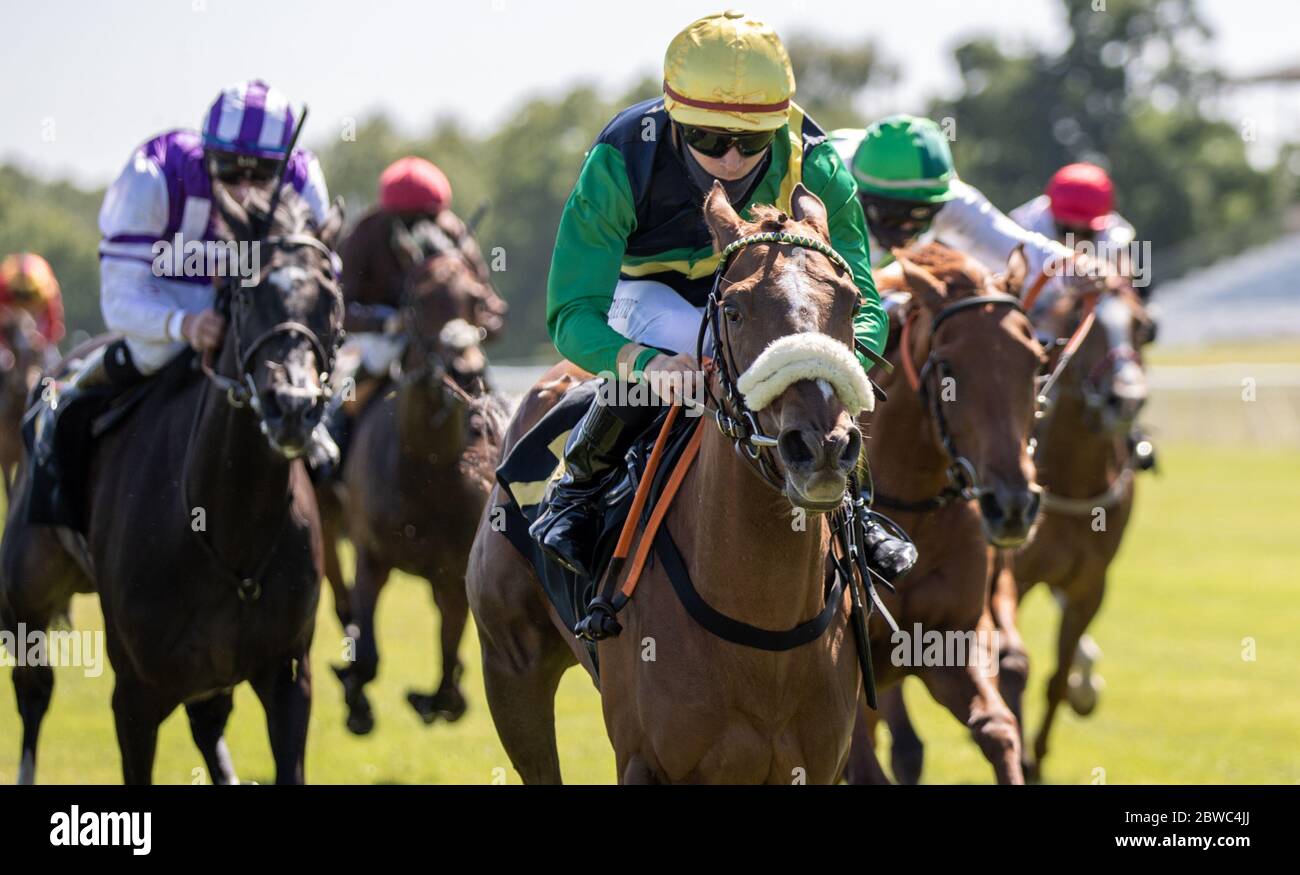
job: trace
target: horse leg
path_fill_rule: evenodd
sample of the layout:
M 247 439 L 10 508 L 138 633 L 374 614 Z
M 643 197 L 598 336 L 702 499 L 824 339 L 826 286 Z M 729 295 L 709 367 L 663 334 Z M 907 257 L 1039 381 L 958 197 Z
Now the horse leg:
M 375 613 L 380 592 L 390 576 L 391 566 L 366 549 L 357 547 L 356 572 L 352 594 L 352 615 L 356 628 L 354 661 L 349 665 L 334 670 L 343 685 L 348 715 L 346 721 L 347 728 L 356 735 L 365 735 L 373 731 L 375 720 L 372 708 L 363 688 L 376 677 L 379 660 L 375 621 Z
M 339 540 L 341 536 L 339 521 L 340 510 L 335 499 L 331 498 L 321 502 L 320 512 L 325 576 L 330 586 L 336 615 L 345 634 L 354 635 L 351 595 L 344 577 L 339 556 Z
M 36 749 L 41 725 L 51 700 L 54 683 L 54 673 L 49 665 L 14 666 L 12 674 L 18 708 L 23 727 L 18 784 L 35 784 Z
M 459 684 L 463 670 L 458 651 L 469 614 L 468 600 L 462 580 L 458 578 L 451 581 L 432 584 L 433 596 L 441 616 L 440 637 L 442 677 L 434 693 L 425 694 L 412 690 L 407 693 L 408 701 L 427 725 L 431 724 L 440 716 L 449 722 L 455 722 L 465 713 L 467 706 Z
M 844 777 L 846 783 L 854 785 L 870 784 L 875 785 L 888 785 L 890 782 L 879 762 L 876 747 L 877 728 L 879 721 L 879 715 L 864 704 L 866 700 L 860 700 L 852 736 L 851 747 Z
M 213 784 L 224 785 L 234 785 L 239 783 L 224 735 L 229 716 L 233 708 L 233 694 L 227 690 L 203 700 L 185 704 L 193 739 L 204 760 Z
M 910 720 L 903 694 L 903 681 L 889 689 L 881 692 L 879 699 L 881 715 L 889 729 L 891 737 L 891 767 L 895 781 L 900 784 L 914 785 L 920 782 L 924 761 L 924 745 Z
M 998 550 L 990 596 L 990 611 L 1000 638 L 998 686 L 1003 699 L 1011 710 L 1021 731 L 1021 751 L 1025 750 L 1023 731 L 1023 698 L 1029 671 L 1029 653 L 1018 628 L 1019 592 L 1009 556 Z M 1026 775 L 1031 770 L 1025 766 Z
M 1046 708 L 1042 724 L 1034 740 L 1034 774 L 1041 774 L 1042 762 L 1048 751 L 1048 740 L 1057 709 L 1068 694 L 1070 670 L 1081 638 L 1098 611 L 1104 594 L 1105 576 L 1103 572 L 1096 577 L 1096 582 L 1075 580 L 1064 601 L 1058 639 L 1056 670 L 1046 686 Z
M 526 784 L 560 784 L 561 774 L 555 731 L 554 697 L 563 673 L 578 661 L 552 622 L 539 585 L 521 556 L 500 534 L 490 531 L 486 525 L 481 526 L 470 557 L 467 588 L 480 640 L 486 697 L 496 730 L 509 759 Z
M 967 727 L 986 758 L 993 765 L 998 784 L 1024 784 L 1024 777 L 1021 760 L 1020 734 L 1014 716 L 999 694 L 995 685 L 978 664 L 979 660 L 967 659 L 967 665 L 930 667 L 923 669 L 920 675 L 933 697 Z
M 164 703 L 157 694 L 131 675 L 120 673 L 116 676 L 112 700 L 116 731 L 122 762 L 124 783 L 128 785 L 152 784 L 152 774 L 155 757 L 158 727 L 175 706 L 175 702 Z
M 276 784 L 305 784 L 305 752 L 311 703 L 311 675 L 309 658 L 305 648 L 299 655 L 285 658 L 252 679 L 252 685 L 266 713 L 268 731 L 276 772 Z

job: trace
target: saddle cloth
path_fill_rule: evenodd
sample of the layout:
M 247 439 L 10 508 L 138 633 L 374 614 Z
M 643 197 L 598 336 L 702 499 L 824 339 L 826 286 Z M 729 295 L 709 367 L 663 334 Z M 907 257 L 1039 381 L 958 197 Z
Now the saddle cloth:
M 572 630 L 584 616 L 603 579 L 668 408 L 663 408 L 646 430 L 635 439 L 627 453 L 625 470 L 612 472 L 599 501 L 599 532 L 594 549 L 596 578 L 584 579 L 548 559 L 527 530 L 544 509 L 548 485 L 563 473 L 563 453 L 569 434 L 596 399 L 602 381 L 593 379 L 575 386 L 513 447 L 497 469 L 497 479 L 507 498 L 493 512 L 504 514 L 503 534 L 533 567 L 550 602 L 568 629 Z M 665 449 L 639 523 L 643 526 L 655 503 L 654 499 L 677 463 L 698 420 L 679 415 Z M 595 664 L 595 644 L 586 642 Z

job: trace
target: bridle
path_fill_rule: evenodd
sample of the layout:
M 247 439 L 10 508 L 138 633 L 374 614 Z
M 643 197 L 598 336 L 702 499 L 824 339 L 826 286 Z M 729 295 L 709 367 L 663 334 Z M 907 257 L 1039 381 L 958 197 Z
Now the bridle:
M 248 307 L 247 295 L 260 286 L 248 287 L 232 279 L 224 288 L 223 302 L 230 315 L 231 339 L 235 347 L 237 375 L 233 378 L 217 373 L 212 365 L 210 350 L 205 352 L 201 362 L 201 369 L 209 381 L 225 393 L 226 400 L 232 407 L 241 408 L 248 404 L 262 422 L 262 429 L 267 430 L 250 365 L 256 353 L 269 341 L 285 335 L 296 336 L 306 339 L 321 366 L 320 387 L 311 391 L 328 400 L 332 393 L 329 377 L 334 365 L 336 349 L 344 334 L 340 327 L 332 330 L 328 345 L 305 323 L 295 320 L 285 320 L 274 325 L 245 345 L 241 329 Z M 306 245 L 322 253 L 333 266 L 338 256 L 325 244 L 311 234 L 295 233 L 266 238 L 263 242 L 274 249 L 291 249 Z
M 952 368 L 947 360 L 936 355 L 934 342 L 939 328 L 953 316 L 986 306 L 1005 307 L 1025 313 L 1020 297 L 1008 294 L 998 293 L 964 298 L 941 309 L 931 320 L 927 356 L 918 372 L 912 357 L 911 336 L 913 323 L 920 310 L 914 309 L 903 319 L 899 342 L 901 362 L 908 382 L 935 423 L 942 447 L 950 461 L 945 472 L 949 482 L 938 494 L 919 501 L 908 501 L 880 494 L 874 496 L 875 503 L 891 509 L 912 512 L 925 512 L 941 509 L 955 500 L 975 500 L 983 493 L 974 464 L 958 449 L 943 409 L 943 403 L 930 388 L 931 378 L 937 374 L 941 388 L 944 380 L 952 378 Z
M 786 489 L 778 469 L 770 457 L 770 451 L 778 445 L 778 439 L 764 433 L 753 410 L 748 407 L 736 386 L 738 376 L 730 336 L 719 316 L 723 297 L 721 289 L 726 272 L 735 254 L 748 246 L 760 244 L 783 244 L 818 252 L 851 276 L 852 270 L 846 259 L 825 242 L 809 236 L 777 231 L 768 231 L 743 236 L 722 249 L 697 336 L 696 357 L 707 372 L 717 376 L 721 397 L 714 395 L 707 378 L 702 382 L 707 401 L 704 409 L 714 420 L 721 433 L 732 442 L 737 452 L 766 483 L 782 494 Z M 706 340 L 710 333 L 714 340 L 715 356 L 706 362 L 704 354 Z

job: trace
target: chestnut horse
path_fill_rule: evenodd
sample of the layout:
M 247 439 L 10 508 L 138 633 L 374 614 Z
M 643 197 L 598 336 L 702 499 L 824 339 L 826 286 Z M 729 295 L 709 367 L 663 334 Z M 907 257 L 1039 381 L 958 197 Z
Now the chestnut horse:
M 844 356 L 865 388 L 865 376 L 849 352 L 859 293 L 841 258 L 830 253 L 826 208 L 801 185 L 793 193 L 791 216 L 770 207 L 753 207 L 753 223 L 740 219 L 717 184 L 705 198 L 704 217 L 718 253 L 732 246 L 710 305 L 723 339 L 708 380 L 715 396 L 723 395 L 722 422 L 751 411 L 754 424 L 728 436 L 706 418 L 697 425 L 698 456 L 686 472 L 661 527 L 677 545 L 690 580 L 704 602 L 736 623 L 761 630 L 794 630 L 824 616 L 825 630 L 798 646 L 769 651 L 722 639 L 697 622 L 676 595 L 662 560 L 647 564 L 634 597 L 619 615 L 622 633 L 597 643 L 603 711 L 620 783 L 826 783 L 838 780 L 846 762 L 861 683 L 850 630 L 847 594 L 826 596 L 831 534 L 825 511 L 839 506 L 859 457 L 861 438 L 853 417 L 869 403 L 821 378 L 776 379 L 764 402 L 742 407 L 718 386 L 751 366 L 768 345 L 786 341 L 828 344 Z M 513 765 L 526 783 L 558 783 L 561 778 L 555 731 L 554 697 L 562 674 L 577 661 L 596 677 L 584 645 L 559 621 L 528 561 L 494 528 L 491 509 L 505 499 L 497 488 L 479 529 L 470 560 L 468 590 L 482 647 L 485 686 L 495 726 Z M 553 368 L 526 396 L 506 436 L 507 451 L 582 374 L 570 364 Z M 757 462 L 737 451 L 745 437 L 762 439 Z
M 406 343 L 396 388 L 367 407 L 358 425 L 344 471 L 347 529 L 356 551 L 356 573 L 351 595 L 355 659 L 336 672 L 344 686 L 348 728 L 359 735 L 372 731 L 375 717 L 363 688 L 377 675 L 379 658 L 374 617 L 380 593 L 394 568 L 427 579 L 440 614 L 441 679 L 432 693 L 408 692 L 408 701 L 426 723 L 458 720 L 467 707 L 459 686 L 461 667 L 458 650 L 469 612 L 464 583 L 465 569 L 479 518 L 493 484 L 505 414 L 496 398 L 482 392 L 486 360 L 478 345 L 483 333 L 469 322 L 485 285 L 457 253 L 434 254 L 409 276 L 403 309 Z
M 992 623 L 987 611 L 989 574 L 995 545 L 1007 547 L 1024 541 L 1036 518 L 1038 499 L 1029 447 L 1035 409 L 1035 379 L 1046 358 L 1016 297 L 1026 270 L 1020 251 L 1013 253 L 1007 277 L 995 278 L 973 259 L 939 244 L 897 254 L 902 276 L 882 276 L 882 285 L 908 290 L 911 297 L 892 312 L 889 357 L 896 370 L 881 379 L 890 399 L 876 415 L 867 449 L 875 479 L 875 507 L 891 515 L 914 537 L 919 563 L 895 583 L 897 593 L 883 596 L 903 635 L 893 635 L 883 616 L 874 616 L 870 625 L 874 668 L 882 693 L 882 712 L 907 675 L 919 676 L 931 694 L 970 730 L 1001 783 L 1023 783 L 1018 731 L 1013 713 L 1000 696 L 994 676 L 998 654 L 991 646 Z M 873 722 L 865 710 L 855 740 L 849 780 L 856 783 L 883 779 L 872 749 Z M 912 640 L 918 633 L 958 649 L 939 658 L 915 659 L 923 643 Z M 895 776 L 909 765 L 900 761 L 895 737 Z
M 1099 323 L 1086 334 L 1073 358 L 1065 366 L 1039 425 L 1036 461 L 1043 492 L 1041 523 L 1028 543 L 998 558 L 992 597 L 993 616 L 1004 638 L 999 683 L 1018 719 L 1028 671 L 1028 655 L 1016 627 L 1017 605 L 1026 592 L 1042 581 L 1048 583 L 1061 606 L 1056 668 L 1046 686 L 1046 711 L 1034 742 L 1032 759 L 1026 759 L 1026 773 L 1038 777 L 1057 710 L 1064 700 L 1081 717 L 1091 713 L 1097 704 L 1101 680 L 1091 672 L 1096 650 L 1085 634 L 1103 601 L 1108 571 L 1124 537 L 1134 502 L 1135 466 L 1127 437 L 1146 396 L 1139 352 L 1154 330 L 1137 294 L 1122 288 L 1104 297 L 1097 307 Z M 1063 334 L 1073 335 L 1084 313 L 1071 301 L 1061 301 Z
M 214 368 L 173 387 L 154 385 L 117 427 L 96 440 L 90 460 L 85 539 L 65 530 L 28 523 L 28 478 L 21 476 L 0 549 L 0 628 L 45 629 L 75 592 L 98 591 L 103 609 L 107 650 L 116 677 L 112 700 L 125 783 L 151 782 L 159 724 L 179 705 L 185 704 L 196 741 L 216 783 L 236 780 L 223 737 L 234 685 L 249 680 L 265 708 L 277 783 L 302 783 L 311 693 L 310 648 L 319 594 L 321 546 L 315 499 L 300 459 L 326 406 L 322 375 L 330 369 L 341 327 L 342 300 L 333 277 L 332 251 L 343 217 L 336 205 L 323 229 L 314 227 L 306 204 L 287 187 L 268 231 L 220 186 L 213 186 L 223 238 L 260 243 L 262 271 L 255 284 L 230 283 L 230 322 Z M 13 676 L 23 727 L 21 781 L 33 781 L 37 735 L 52 692 L 54 671 L 48 665 L 15 667 Z

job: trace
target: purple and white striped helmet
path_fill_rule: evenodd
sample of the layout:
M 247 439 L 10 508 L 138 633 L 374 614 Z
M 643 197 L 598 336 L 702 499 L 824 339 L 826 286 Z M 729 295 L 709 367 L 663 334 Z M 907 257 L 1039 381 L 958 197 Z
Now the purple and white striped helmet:
M 202 129 L 204 148 L 263 158 L 281 158 L 287 151 L 298 116 L 285 95 L 260 80 L 251 80 L 226 87 L 210 107 Z

